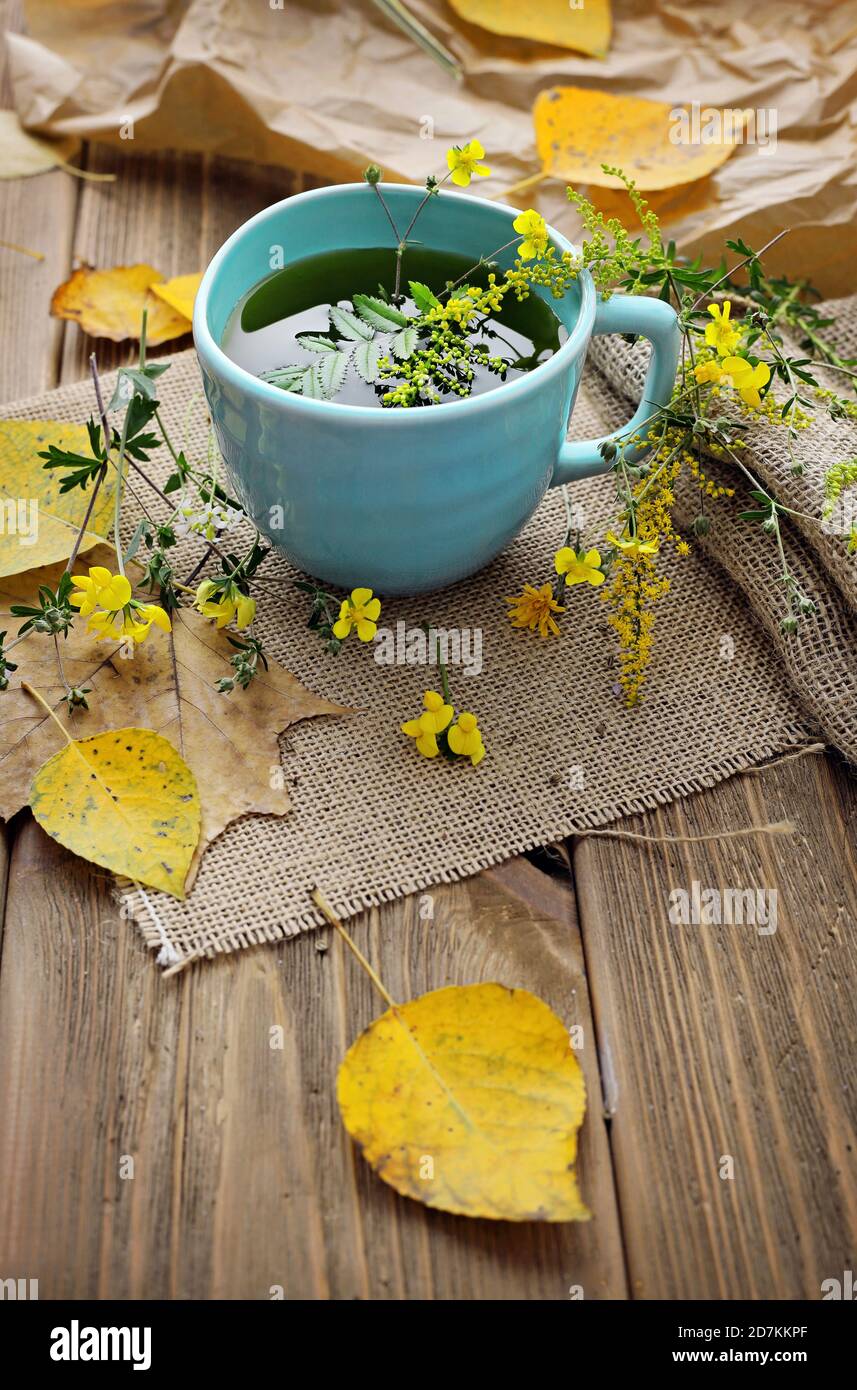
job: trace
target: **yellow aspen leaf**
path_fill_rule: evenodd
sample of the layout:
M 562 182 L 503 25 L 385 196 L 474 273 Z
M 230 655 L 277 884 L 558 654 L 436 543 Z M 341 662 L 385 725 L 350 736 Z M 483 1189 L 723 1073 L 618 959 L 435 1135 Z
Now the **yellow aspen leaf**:
M 85 427 L 52 420 L 38 421 L 0 420 L 0 578 L 64 560 L 70 555 L 91 497 L 91 489 L 74 488 L 64 494 L 60 490 L 61 474 L 56 470 L 46 470 L 38 453 L 53 445 L 91 457 L 89 439 Z M 110 468 L 101 485 L 81 548 L 84 553 L 99 543 L 108 533 L 113 514 L 116 472 Z
M 344 1125 L 378 1175 L 400 1193 L 435 1208 L 464 1215 L 509 1220 L 559 1222 L 588 1219 L 590 1215 L 579 1194 L 575 1170 L 578 1131 L 585 1113 L 585 1081 L 563 1023 L 542 1000 L 526 991 L 492 983 L 442 988 L 387 1010 L 364 1031 L 348 1051 L 338 1073 L 337 1094 Z
M 604 57 L 608 51 L 611 33 L 611 13 L 609 0 L 587 0 L 579 7 L 571 5 L 568 0 L 450 0 L 452 6 L 465 21 L 497 34 L 514 36 L 569 49 L 596 57 Z
M 165 282 L 156 282 L 151 285 L 151 292 L 162 300 L 189 321 L 192 321 L 194 300 L 202 278 L 202 272 L 175 277 Z
M 38 769 L 31 784 L 29 803 L 36 819 L 53 838 L 78 855 L 117 874 L 180 898 L 185 898 L 184 882 L 199 838 L 201 819 L 197 782 L 191 770 L 166 738 L 146 728 L 119 728 L 80 740 L 70 740 Z
M 51 314 L 56 317 L 76 321 L 88 335 L 116 341 L 139 339 L 143 310 L 147 309 L 147 341 L 151 347 L 189 333 L 191 325 L 187 317 L 152 292 L 153 285 L 164 283 L 164 276 L 146 263 L 101 270 L 82 267 L 54 291 L 51 303 Z
M 608 188 L 622 188 L 621 180 L 602 172 L 602 164 L 621 168 L 643 191 L 667 189 L 708 176 L 731 156 L 742 131 L 745 112 L 732 131 L 725 121 L 710 131 L 712 143 L 675 140 L 683 127 L 674 114 L 685 109 L 652 100 L 575 87 L 557 86 L 538 93 L 533 112 L 537 146 L 545 177 Z M 690 116 L 687 112 L 687 124 L 691 134 Z

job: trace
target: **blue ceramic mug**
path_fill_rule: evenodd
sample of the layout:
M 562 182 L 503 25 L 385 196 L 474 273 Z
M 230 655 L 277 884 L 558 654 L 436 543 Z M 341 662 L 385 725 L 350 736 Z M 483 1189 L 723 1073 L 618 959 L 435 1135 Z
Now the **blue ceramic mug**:
M 259 529 L 300 569 L 324 582 L 347 589 L 365 585 L 383 594 L 409 594 L 441 588 L 479 569 L 497 555 L 523 527 L 549 488 L 607 470 L 598 440 L 567 442 L 565 435 L 592 334 L 637 334 L 651 340 L 653 351 L 641 403 L 630 423 L 608 439 L 628 436 L 671 396 L 677 365 L 680 335 L 674 310 L 658 299 L 618 296 L 603 302 L 585 271 L 561 300 L 547 299 L 569 333 L 559 350 L 535 369 L 484 394 L 426 408 L 401 409 L 354 406 L 289 393 L 260 380 L 228 358 L 219 346 L 230 314 L 240 298 L 268 274 L 277 247 L 289 263 L 317 253 L 389 245 L 390 228 L 382 206 L 368 184 L 334 186 L 303 193 L 267 208 L 240 227 L 219 250 L 205 272 L 195 303 L 193 331 L 216 438 L 241 502 Z M 443 192 L 429 202 L 420 217 L 419 238 L 429 248 L 471 256 L 474 263 L 514 237 L 515 209 L 463 194 Z M 383 190 L 397 225 L 406 227 L 424 191 L 416 187 L 394 185 Z M 550 239 L 560 252 L 575 248 L 551 228 Z M 504 269 L 515 261 L 513 248 L 496 258 Z

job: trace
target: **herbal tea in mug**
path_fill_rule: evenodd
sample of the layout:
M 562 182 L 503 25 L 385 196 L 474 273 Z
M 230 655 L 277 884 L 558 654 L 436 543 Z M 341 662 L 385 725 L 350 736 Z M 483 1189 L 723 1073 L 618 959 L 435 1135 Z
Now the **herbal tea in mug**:
M 507 286 L 495 264 L 410 244 L 399 258 L 390 247 L 328 252 L 301 259 L 270 275 L 244 296 L 229 318 L 222 341 L 223 350 L 242 368 L 284 390 L 352 405 L 376 407 L 437 404 L 484 393 L 546 362 L 567 338 L 567 330 L 543 299 Z
M 661 301 L 627 294 L 607 300 L 599 294 L 580 253 L 533 208 L 523 211 L 442 189 L 447 180 L 465 188 L 474 175 L 486 174 L 480 145 L 473 141 L 447 152 L 448 173 L 418 188 L 380 184 L 380 170 L 371 165 L 360 185 L 339 185 L 295 195 L 249 219 L 218 252 L 203 278 L 194 309 L 194 334 L 217 445 L 241 506 L 259 530 L 299 569 L 323 584 L 409 594 L 439 589 L 481 568 L 517 535 L 549 488 L 608 470 L 618 448 L 629 464 L 647 449 L 637 432 L 674 388 L 679 336 L 676 315 Z M 629 424 L 605 438 L 568 441 L 568 425 L 590 340 L 597 333 L 648 336 L 653 349 L 640 404 Z

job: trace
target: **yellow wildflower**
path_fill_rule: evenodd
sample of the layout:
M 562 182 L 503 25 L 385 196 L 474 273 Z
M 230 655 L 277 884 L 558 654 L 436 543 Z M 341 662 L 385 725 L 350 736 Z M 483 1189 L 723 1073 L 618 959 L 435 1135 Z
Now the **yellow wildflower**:
M 69 597 L 70 604 L 79 609 L 81 615 L 91 618 L 86 629 L 95 634 L 98 640 L 129 640 L 136 643 L 144 640 L 153 624 L 167 632 L 172 629 L 168 614 L 158 605 L 141 603 L 133 599 L 130 582 L 124 574 L 112 575 L 108 569 L 100 566 L 92 566 L 87 576 L 71 576 L 76 589 Z
M 342 600 L 338 621 L 333 626 L 334 636 L 341 640 L 347 637 L 356 624 L 358 639 L 366 643 L 374 639 L 377 629 L 377 619 L 380 615 L 381 607 L 379 599 L 375 598 L 371 589 L 361 587 L 353 590 L 349 599 Z
M 555 566 L 557 574 L 566 575 L 566 586 L 587 583 L 596 587 L 604 583 L 605 575 L 600 569 L 601 559 L 599 551 L 593 548 L 585 552 L 577 553 L 569 547 L 563 547 L 555 553 Z
M 488 166 L 478 162 L 484 158 L 485 152 L 479 140 L 473 140 L 462 146 L 453 146 L 447 152 L 447 163 L 453 183 L 461 187 L 468 187 L 473 175 L 488 176 L 491 172 Z
M 447 738 L 450 749 L 457 755 L 469 757 L 472 765 L 476 767 L 485 755 L 485 750 L 476 716 L 470 713 L 463 712 L 459 717 L 457 723 L 450 728 Z
M 654 555 L 658 553 L 659 545 L 658 540 L 644 541 L 637 535 L 630 537 L 616 537 L 612 532 L 608 532 L 606 536 L 607 541 L 624 554 L 632 558 L 637 558 L 641 555 Z
M 201 583 L 196 591 L 195 606 L 203 616 L 214 620 L 218 629 L 225 627 L 234 619 L 238 629 L 248 628 L 255 617 L 256 603 L 254 599 L 242 593 L 235 583 L 228 583 L 221 588 L 215 581 L 207 580 Z
M 547 228 L 544 218 L 533 209 L 528 209 L 517 216 L 513 222 L 513 229 L 524 237 L 518 249 L 518 253 L 522 261 L 541 257 L 545 252 L 547 245 Z
M 723 305 L 713 304 L 708 306 L 708 311 L 714 321 L 705 327 L 705 341 L 707 345 L 714 348 L 721 357 L 733 353 L 741 338 L 741 330 L 730 322 L 731 306 L 731 301 L 726 300 Z
M 559 635 L 559 628 L 552 614 L 566 612 L 553 598 L 551 585 L 547 582 L 539 588 L 525 583 L 521 594 L 506 598 L 506 602 L 512 606 L 508 616 L 514 628 L 527 628 L 532 631 L 538 630 L 541 636 Z
M 710 382 L 731 387 L 733 383 L 730 374 L 726 372 L 722 363 L 716 359 L 697 365 L 694 370 L 695 380 L 701 384 Z
M 695 377 L 698 382 L 713 382 L 720 386 L 726 386 L 734 388 L 745 403 L 753 408 L 758 409 L 761 405 L 760 389 L 770 381 L 771 374 L 768 365 L 762 361 L 754 367 L 744 357 L 728 356 L 717 362 L 713 360 L 695 367 Z
M 415 740 L 418 751 L 425 757 L 436 757 L 439 751 L 436 736 L 450 725 L 454 712 L 452 706 L 444 702 L 443 696 L 433 691 L 426 691 L 423 696 L 424 712 L 416 719 L 408 721 L 401 725 L 401 731 Z
M 722 365 L 733 379 L 734 386 L 744 403 L 757 410 L 761 405 L 760 388 L 767 385 L 771 377 L 770 369 L 766 363 L 760 362 L 754 367 L 745 359 L 737 357 L 726 357 Z

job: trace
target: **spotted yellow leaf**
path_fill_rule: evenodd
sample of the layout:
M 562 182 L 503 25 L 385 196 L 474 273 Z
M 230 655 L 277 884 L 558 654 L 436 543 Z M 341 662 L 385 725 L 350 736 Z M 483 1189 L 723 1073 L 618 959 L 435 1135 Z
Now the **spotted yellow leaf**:
M 38 454 L 52 445 L 92 457 L 86 428 L 53 420 L 28 421 L 0 419 L 0 578 L 64 560 L 70 555 L 91 497 L 91 485 L 86 490 L 76 487 L 65 493 L 60 492 L 61 470 L 46 470 Z M 85 553 L 108 534 L 113 514 L 116 473 L 110 468 L 100 488 L 81 548 Z
M 730 157 L 743 130 L 744 112 L 730 128 L 725 121 L 705 132 L 707 143 L 696 137 L 690 113 L 667 103 L 575 87 L 557 86 L 538 93 L 533 114 L 538 151 L 545 176 L 565 180 L 576 186 L 583 184 L 611 188 L 623 187 L 620 180 L 603 172 L 602 164 L 621 168 L 643 190 L 662 190 L 707 177 Z
M 184 883 L 200 834 L 200 804 L 195 776 L 168 739 L 150 730 L 139 728 L 119 728 L 80 740 L 72 740 L 40 766 L 32 780 L 29 803 L 36 819 L 51 836 L 78 855 L 121 876 L 181 898 L 185 896 Z
M 347 1053 L 338 1073 L 337 1093 L 344 1124 L 380 1177 L 402 1194 L 439 1209 L 470 1216 L 521 1221 L 558 1222 L 589 1219 L 590 1214 L 579 1194 L 575 1171 L 577 1136 L 585 1111 L 585 1080 L 563 1023 L 542 1000 L 523 990 L 486 983 L 438 990 L 389 1009 L 360 1036 Z
M 151 292 L 188 320 L 192 321 L 194 300 L 202 278 L 202 272 L 172 278 L 164 282 L 156 282 L 151 285 Z
M 140 338 L 143 309 L 147 309 L 147 340 L 151 347 L 190 333 L 189 318 L 152 292 L 153 285 L 163 283 L 164 277 L 154 268 L 144 263 L 101 270 L 82 267 L 54 291 L 51 303 L 52 316 L 75 321 L 88 335 L 118 341 Z
M 566 0 L 450 0 L 451 5 L 465 21 L 497 34 L 520 37 L 569 49 L 597 57 L 605 56 L 609 47 L 611 31 L 610 0 L 586 0 L 578 5 Z

